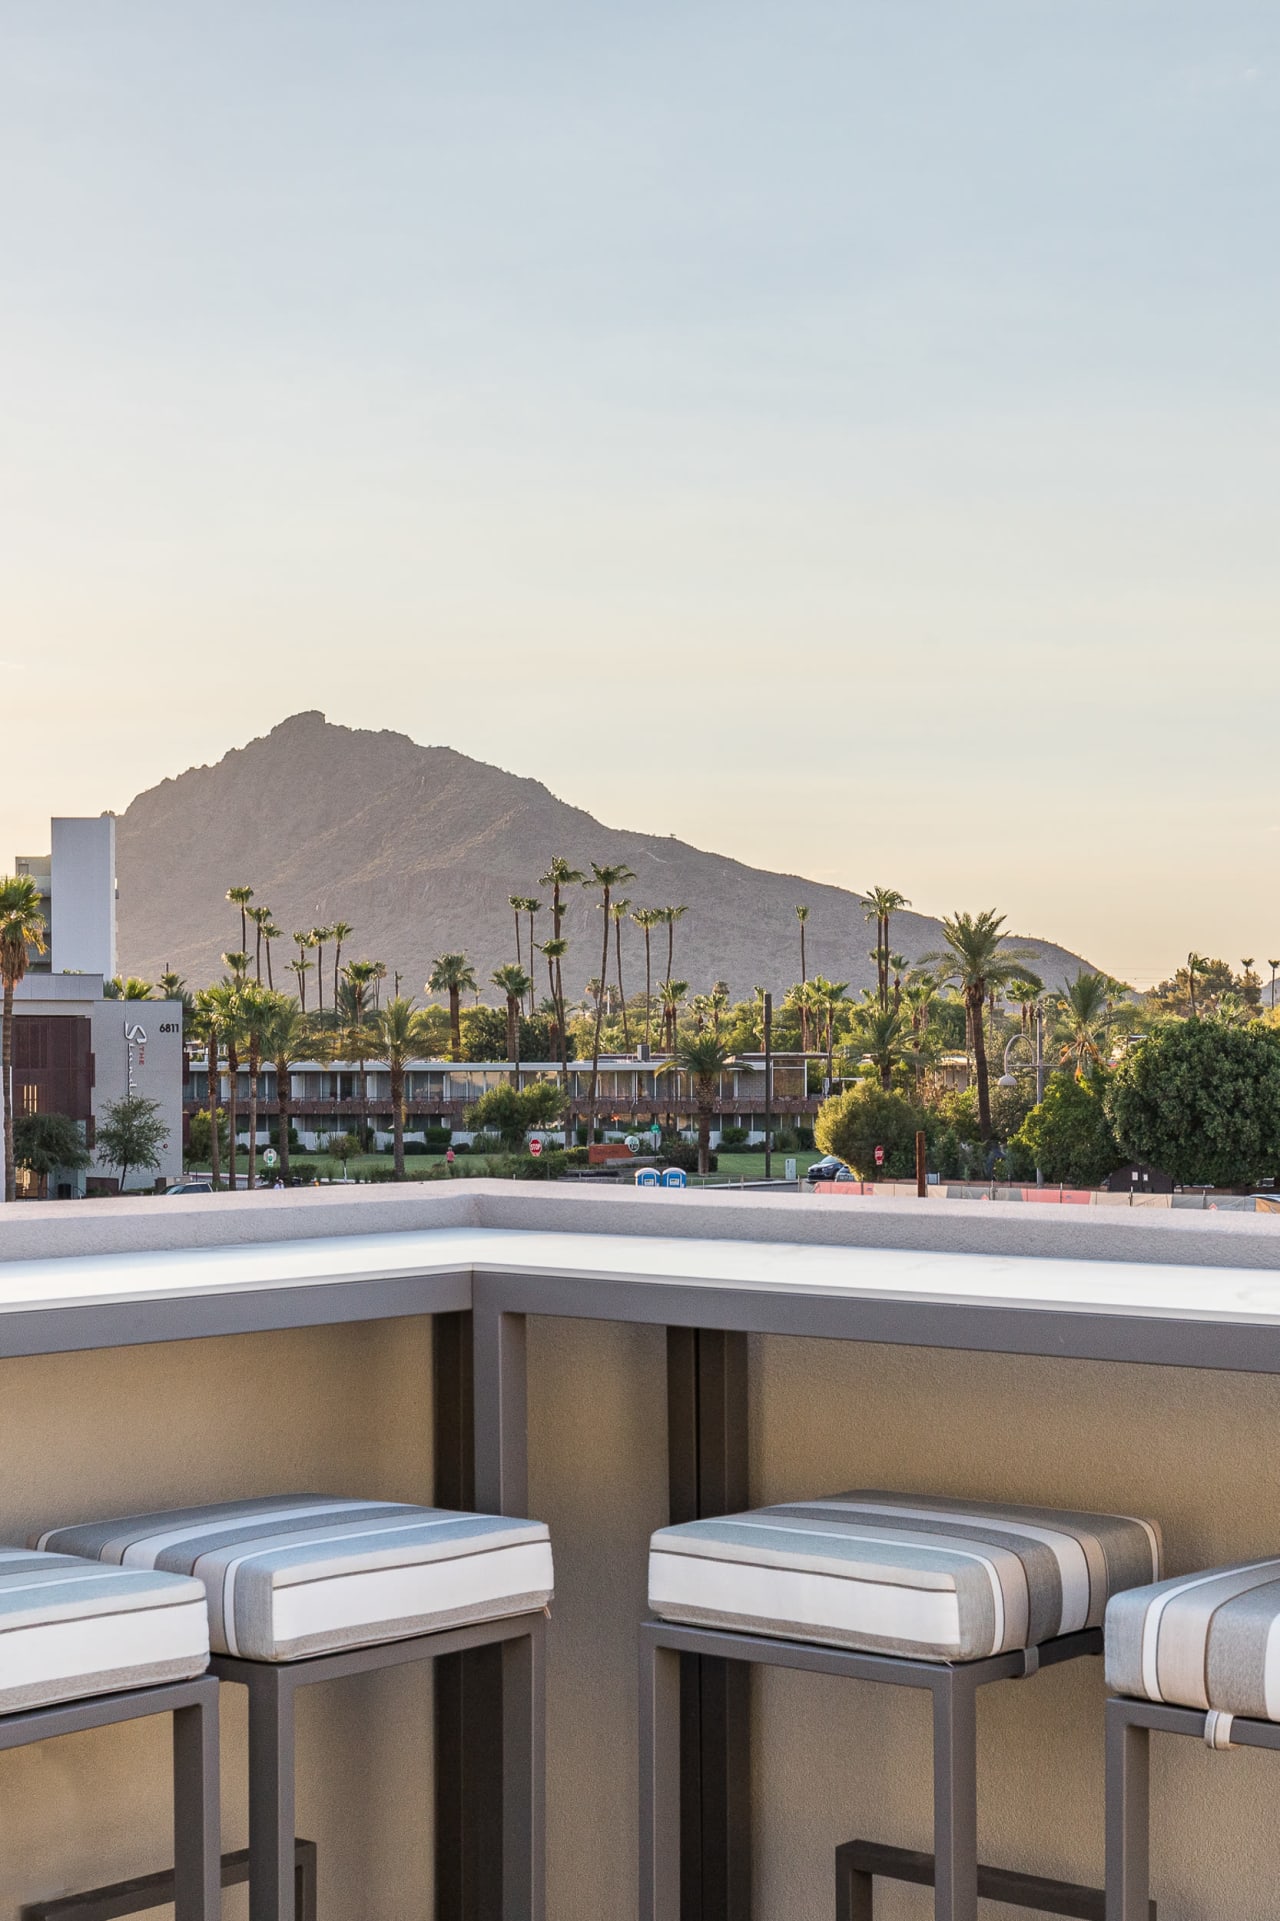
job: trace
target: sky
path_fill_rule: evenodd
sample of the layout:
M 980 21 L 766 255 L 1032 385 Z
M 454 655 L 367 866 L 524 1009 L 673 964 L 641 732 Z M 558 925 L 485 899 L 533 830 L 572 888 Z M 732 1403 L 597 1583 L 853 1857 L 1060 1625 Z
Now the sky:
M 586 1 L 225 0 L 217 7 L 6 0 L 0 24 L 0 855 L 44 850 L 50 814 L 97 813 L 310 707 L 350 725 L 394 728 L 533 776 L 611 824 L 670 833 L 762 865 L 858 888 L 892 883 L 924 911 L 993 907 L 1141 986 L 1168 974 L 1190 948 L 1231 958 L 1280 954 L 1280 795 L 1274 775 L 1280 563 L 1280 12 L 1271 0 L 666 0 Z

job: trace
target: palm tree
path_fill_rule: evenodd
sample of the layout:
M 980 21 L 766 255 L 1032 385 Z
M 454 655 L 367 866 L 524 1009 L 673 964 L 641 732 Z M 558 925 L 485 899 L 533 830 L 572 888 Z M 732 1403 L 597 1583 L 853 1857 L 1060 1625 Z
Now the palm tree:
M 371 1031 L 380 1055 L 389 1068 L 393 1131 L 393 1164 L 395 1179 L 404 1179 L 405 1086 L 406 1072 L 409 1061 L 419 1056 L 429 1044 L 424 1011 L 416 1009 L 412 998 L 395 996 L 373 1016 Z
M 508 904 L 512 908 L 514 916 L 516 941 L 516 966 L 522 965 L 521 933 L 521 913 L 525 910 L 526 897 L 512 894 L 508 899 Z
M 989 909 L 973 915 L 963 911 L 941 919 L 947 949 L 925 957 L 928 962 L 940 962 L 939 983 L 953 979 L 958 985 L 967 1011 L 970 1039 L 974 1060 L 981 1137 L 985 1143 L 991 1139 L 990 1090 L 983 1015 L 988 992 L 1014 981 L 1034 979 L 1022 960 L 1035 957 L 1027 950 L 1005 949 L 1002 931 L 1005 917 Z
M 906 1044 L 909 1030 L 907 1018 L 899 1011 L 881 1008 L 874 1002 L 861 1006 L 855 1011 L 852 1034 L 854 1048 L 861 1058 L 869 1059 L 879 1073 L 882 1089 L 891 1092 L 893 1071 L 906 1055 Z
M 653 928 L 660 923 L 662 910 L 655 908 L 645 908 L 634 911 L 631 918 L 643 930 L 645 945 L 646 981 L 645 998 L 645 1045 L 647 1050 L 650 1046 L 652 1001 L 651 938 Z
M 30 951 L 44 953 L 46 926 L 42 911 L 42 897 L 36 884 L 28 875 L 0 877 L 0 979 L 3 983 L 2 1036 L 0 1040 L 0 1106 L 3 1110 L 5 1202 L 16 1200 L 16 1168 L 14 1142 L 13 1080 L 14 992 L 27 973 Z
M 131 976 L 126 979 L 117 976 L 103 982 L 103 998 L 107 999 L 133 1001 L 145 1001 L 153 998 L 153 984 L 138 977 Z
M 246 982 L 249 963 L 249 956 L 246 950 L 229 950 L 221 956 L 223 962 L 238 985 L 243 986 Z
M 815 976 L 814 984 L 825 1019 L 826 1037 L 826 1063 L 827 1085 L 830 1090 L 833 1077 L 834 1025 L 836 1007 L 845 997 L 849 982 L 837 983 Z
M 522 897 L 522 907 L 528 919 L 528 941 L 529 963 L 528 971 L 532 982 L 535 967 L 534 958 L 534 915 L 541 910 L 542 902 L 535 897 Z M 529 1000 L 529 1009 L 531 1018 L 535 1011 L 534 990 L 531 985 Z
M 452 1059 L 459 1063 L 462 1058 L 462 1047 L 460 1023 L 460 1002 L 462 993 L 476 991 L 477 984 L 473 967 L 463 952 L 452 952 L 438 956 L 426 985 L 429 993 L 449 995 Z
M 1190 1017 L 1194 1019 L 1197 1015 L 1195 992 L 1196 974 L 1208 972 L 1209 962 L 1205 957 L 1193 951 L 1188 954 L 1187 966 L 1190 1008 Z
M 681 1038 L 676 1045 L 671 1059 L 663 1064 L 661 1071 L 674 1069 L 689 1074 L 697 1116 L 699 1174 L 705 1176 L 709 1171 L 710 1131 L 719 1098 L 720 1077 L 731 1059 L 730 1053 L 713 1033 L 704 1030 Z
M 585 878 L 582 872 L 573 868 L 565 857 L 554 857 L 550 863 L 547 873 L 541 877 L 539 884 L 552 887 L 553 938 L 557 943 L 562 937 L 562 922 L 564 913 L 563 892 L 566 888 L 582 884 Z M 555 994 L 560 1009 L 563 1029 L 564 1000 L 562 970 L 562 958 L 566 950 L 562 950 L 555 964 L 556 981 Z
M 263 1055 L 274 1065 L 278 1119 L 278 1145 L 281 1178 L 287 1186 L 290 1176 L 290 1138 L 292 1110 L 292 1092 L 291 1077 L 295 1062 L 312 1056 L 314 1044 L 310 1028 L 299 1002 L 294 996 L 274 994 L 262 1028 L 261 1041 Z
M 806 940 L 806 925 L 810 911 L 808 905 L 796 905 L 794 911 L 799 924 L 800 944 L 800 985 L 803 990 L 807 983 Z M 807 1054 L 809 1046 L 808 1019 L 808 1009 L 806 1001 L 802 998 L 799 1003 L 801 1016 L 801 1050 Z
M 1040 984 L 1033 979 L 1029 978 L 1025 980 L 1016 980 L 1009 983 L 1005 993 L 1005 1000 L 1018 1008 L 1022 1034 L 1029 1034 L 1033 1009 L 1040 991 Z
M 675 1051 L 677 1039 L 678 1010 L 687 995 L 689 983 L 685 981 L 675 981 L 669 977 L 661 984 L 660 995 L 663 1012 L 663 1046 L 669 1051 Z
M 1267 963 L 1271 971 L 1270 1000 L 1272 1009 L 1274 1009 L 1276 1000 L 1276 982 L 1277 972 L 1280 968 L 1280 959 L 1268 959 Z
M 593 1039 L 592 1072 L 588 1102 L 589 1118 L 594 1121 L 598 1081 L 599 1058 L 612 921 L 611 914 L 613 889 L 635 878 L 634 871 L 624 864 L 603 865 L 591 862 L 592 878 L 583 885 L 597 885 L 601 890 L 601 908 L 603 919 L 603 939 L 600 978 L 600 992 L 597 998 Z
M 887 956 L 887 972 L 892 975 L 892 1003 L 895 1012 L 900 1009 L 904 977 L 910 964 L 904 956 L 895 953 Z
M 897 889 L 875 886 L 870 889 L 864 901 L 864 912 L 866 920 L 875 922 L 877 931 L 877 944 L 875 954 L 877 969 L 877 991 L 882 1008 L 888 1008 L 889 994 L 888 982 L 890 943 L 889 934 L 890 920 L 893 913 L 911 904 Z
M 519 1021 L 521 1004 L 532 984 L 530 976 L 519 963 L 502 965 L 491 974 L 490 980 L 504 993 L 506 1004 L 508 1058 L 516 1065 L 515 1085 L 519 1087 Z
M 215 990 L 206 989 L 199 992 L 195 999 L 195 1026 L 198 1037 L 205 1041 L 207 1050 L 210 1134 L 210 1158 L 212 1187 L 215 1192 L 220 1188 L 220 1148 L 218 1136 L 219 1042 L 221 1003 Z
M 338 920 L 327 929 L 328 937 L 335 942 L 333 981 L 333 997 L 335 1008 L 337 1004 L 338 988 L 343 943 L 348 939 L 354 930 L 351 924 Z
M 227 1118 L 228 1122 L 228 1179 L 231 1190 L 235 1192 L 237 1179 L 237 1132 L 239 1049 L 244 1036 L 244 1027 L 241 997 L 244 990 L 242 981 L 224 978 L 218 985 L 205 990 L 207 1000 L 213 1011 L 212 1018 L 225 1047 L 228 1082 Z M 213 1122 L 216 1130 L 216 1108 Z
M 305 958 L 307 951 L 315 944 L 309 931 L 294 931 L 292 938 L 298 949 L 298 958 L 290 964 L 290 968 L 296 975 L 299 985 L 300 1004 L 303 1012 L 306 1013 L 305 974 L 314 964 Z
M 565 1010 L 558 984 L 560 964 L 568 947 L 567 939 L 552 939 L 539 945 L 538 950 L 546 960 L 548 969 L 550 996 L 553 1005 L 561 1062 L 562 1084 L 567 1094 L 568 1084 L 568 1066 Z
M 324 945 L 331 935 L 331 929 L 326 926 L 316 926 L 311 929 L 308 936 L 308 944 L 317 950 L 316 970 L 317 974 L 317 1013 L 319 1018 L 323 1018 Z
M 1102 1062 L 1102 1041 L 1115 1016 L 1105 978 L 1081 969 L 1073 981 L 1065 984 L 1057 1002 L 1063 1019 L 1063 1037 L 1059 1058 L 1061 1066 L 1074 1060 L 1077 1079 L 1083 1079 L 1088 1068 Z
M 617 985 L 622 1019 L 624 1052 L 630 1052 L 628 1011 L 623 983 L 621 947 L 621 924 L 629 916 L 631 901 L 627 898 L 613 900 L 610 911 L 613 922 Z
M 688 911 L 687 904 L 677 906 L 665 906 L 659 910 L 659 919 L 668 928 L 668 958 L 665 978 L 669 982 L 672 974 L 673 964 L 674 925 Z
M 730 992 L 727 982 L 719 980 L 713 984 L 709 999 L 714 1035 L 719 1039 L 722 1015 L 729 1006 Z
M 271 909 L 267 906 L 256 906 L 247 908 L 247 917 L 255 924 L 255 976 L 258 984 L 262 985 L 262 959 L 263 929 L 271 920 Z
M 386 963 L 380 960 L 371 964 L 372 968 L 373 1002 L 375 1012 L 380 1011 L 380 985 L 387 978 L 388 970 Z
M 257 1145 L 260 1075 L 264 1052 L 264 1034 L 275 1008 L 276 996 L 257 982 L 245 984 L 240 993 L 240 1007 L 247 1058 L 249 1093 L 249 1118 L 247 1160 L 247 1186 L 252 1190 L 256 1185 Z
M 359 1132 L 362 1148 L 368 1146 L 368 1103 L 367 1064 L 370 1042 L 369 1030 L 370 998 L 377 964 L 366 959 L 350 962 L 343 972 L 340 996 L 337 1010 L 347 1027 L 342 1042 L 345 1058 L 356 1060 L 359 1072 L 360 1127 Z
M 227 901 L 238 907 L 240 912 L 242 937 L 241 942 L 241 950 L 247 950 L 247 912 L 248 902 L 254 897 L 254 889 L 246 885 L 229 887 L 225 897 Z

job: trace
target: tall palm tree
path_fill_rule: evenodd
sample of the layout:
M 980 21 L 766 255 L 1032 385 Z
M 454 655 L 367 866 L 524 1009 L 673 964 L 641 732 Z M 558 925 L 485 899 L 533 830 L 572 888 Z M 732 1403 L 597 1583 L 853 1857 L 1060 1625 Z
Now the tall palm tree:
M 328 936 L 335 942 L 333 978 L 333 1003 L 337 1007 L 338 985 L 341 968 L 341 957 L 343 944 L 354 930 L 351 924 L 338 920 L 327 929 Z
M 568 1085 L 567 1025 L 563 999 L 558 985 L 560 964 L 568 947 L 568 940 L 553 938 L 539 945 L 538 950 L 545 958 L 548 969 L 550 993 L 556 1026 L 558 1050 L 560 1054 L 562 1085 L 567 1095 Z
M 3 984 L 3 1012 L 0 1039 L 0 1106 L 3 1110 L 4 1168 L 4 1201 L 16 1200 L 16 1169 L 14 1144 L 13 1079 L 14 992 L 27 973 L 30 952 L 44 953 L 46 928 L 39 889 L 28 875 L 0 877 L 0 980 Z
M 892 1004 L 895 1012 L 900 1010 L 904 978 L 910 964 L 904 955 L 894 953 L 887 956 L 887 970 L 892 979 Z
M 833 1063 L 835 1016 L 837 1007 L 845 998 L 849 982 L 831 982 L 822 977 L 816 977 L 813 985 L 817 989 L 825 1023 L 826 1045 L 826 1071 L 828 1090 L 833 1079 Z
M 261 1031 L 262 1053 L 274 1065 L 278 1121 L 278 1147 L 281 1179 L 287 1185 L 290 1178 L 290 1137 L 292 1114 L 292 1072 L 296 1062 L 312 1057 L 314 1045 L 311 1029 L 296 997 L 275 993 Z
M 713 1029 L 717 1040 L 720 1035 L 722 1017 L 730 1002 L 730 992 L 727 982 L 719 980 L 713 984 L 709 999 Z
M 1195 992 L 1196 974 L 1208 972 L 1209 962 L 1205 957 L 1194 951 L 1188 954 L 1187 968 L 1189 991 L 1190 1013 L 1191 1018 L 1196 1018 L 1197 1010 Z
M 1040 984 L 1032 978 L 1024 980 L 1016 980 L 1009 983 L 1005 992 L 1005 1000 L 1018 1008 L 1021 1032 L 1026 1035 L 1030 1032 L 1033 1009 L 1040 993 Z
M 877 933 L 876 959 L 877 967 L 877 989 L 881 1007 L 887 1009 L 889 1002 L 889 985 L 890 921 L 893 913 L 910 905 L 910 901 L 897 890 L 889 887 L 873 886 L 863 901 L 866 921 L 875 921 Z
M 598 1085 L 600 1045 L 605 999 L 605 985 L 608 967 L 610 938 L 612 930 L 611 909 L 614 889 L 635 878 L 634 871 L 624 864 L 602 864 L 591 862 L 592 876 L 584 885 L 600 887 L 603 924 L 602 957 L 600 975 L 600 992 L 597 998 L 593 1038 L 592 1073 L 588 1103 L 589 1118 L 594 1121 Z
M 677 1040 L 678 1011 L 687 994 L 689 983 L 685 981 L 676 981 L 669 977 L 661 984 L 660 995 L 663 1012 L 663 1044 L 668 1052 L 674 1052 Z
M 394 996 L 375 1014 L 371 1023 L 371 1034 L 381 1056 L 389 1068 L 393 1131 L 393 1164 L 395 1179 L 403 1180 L 405 1173 L 404 1139 L 405 1127 L 405 1082 L 408 1063 L 423 1054 L 430 1044 L 424 1010 L 416 1009 L 412 997 Z
M 380 1011 L 380 991 L 381 983 L 388 977 L 388 969 L 386 963 L 380 960 L 372 963 L 373 1006 L 375 1012 Z
M 720 1077 L 732 1058 L 729 1051 L 714 1034 L 705 1030 L 679 1038 L 670 1060 L 664 1063 L 661 1071 L 677 1070 L 689 1074 L 696 1111 L 698 1137 L 699 1175 L 706 1175 L 709 1171 L 710 1131 L 719 1098 Z
M 459 1063 L 462 1058 L 462 1047 L 460 1023 L 460 1005 L 462 993 L 475 991 L 477 986 L 474 969 L 464 953 L 452 952 L 438 956 L 426 985 L 428 992 L 448 995 L 450 1015 L 452 1060 Z
M 800 947 L 800 985 L 802 989 L 807 983 L 806 938 L 806 926 L 810 911 L 808 905 L 796 905 L 794 911 L 799 925 Z M 809 1048 L 808 1015 L 807 1003 L 803 999 L 799 1002 L 801 1017 L 801 1050 L 807 1053 Z
M 295 931 L 291 937 L 298 949 L 298 958 L 289 965 L 298 979 L 301 1010 L 306 1013 L 306 994 L 305 973 L 311 970 L 314 964 L 306 958 L 307 951 L 315 944 L 310 931 Z
M 632 913 L 632 920 L 643 930 L 645 945 L 645 967 L 646 977 L 645 1000 L 645 1047 L 649 1048 L 651 1035 L 652 993 L 651 938 L 653 929 L 660 923 L 662 910 L 655 908 L 641 908 Z
M 316 970 L 317 974 L 317 1014 L 322 1020 L 324 1011 L 323 996 L 324 972 L 324 947 L 331 935 L 331 929 L 327 926 L 317 925 L 310 930 L 308 937 L 308 944 L 317 950 Z
M 1276 1002 L 1276 982 L 1277 972 L 1280 968 L 1280 959 L 1269 959 L 1267 963 L 1271 972 L 1270 993 L 1270 1003 L 1273 1010 Z
M 980 1131 L 984 1144 L 992 1138 L 989 1075 L 984 1026 L 984 1010 L 988 993 L 1015 980 L 1034 979 L 1023 961 L 1035 957 L 1030 951 L 1005 948 L 1003 929 L 1005 916 L 986 909 L 975 915 L 963 911 L 941 918 L 947 949 L 925 957 L 927 961 L 940 963 L 939 982 L 956 981 L 967 1011 L 975 1069 Z
M 526 897 L 518 895 L 510 895 L 508 899 L 508 905 L 512 908 L 514 916 L 516 943 L 516 966 L 522 965 L 521 931 L 521 915 L 525 908 Z
M 630 1052 L 628 1011 L 623 983 L 621 945 L 621 925 L 629 915 L 631 904 L 629 897 L 613 900 L 610 911 L 613 923 L 617 984 L 622 1019 L 624 1052 Z
M 1083 1079 L 1089 1068 L 1099 1066 L 1103 1057 L 1103 1040 L 1115 1017 L 1105 978 L 1080 969 L 1072 982 L 1065 983 L 1058 1001 L 1063 1027 L 1059 1059 L 1062 1066 L 1074 1061 L 1077 1079 Z
M 241 997 L 244 990 L 243 982 L 234 978 L 225 978 L 222 982 L 206 990 L 206 996 L 213 1009 L 217 1032 L 225 1048 L 228 1083 L 227 1117 L 228 1125 L 228 1179 L 231 1190 L 235 1192 L 237 1181 L 237 1153 L 238 1081 L 240 1049 L 244 1036 L 244 1021 Z
M 528 948 L 529 956 L 528 971 L 532 982 L 535 970 L 534 954 L 535 950 L 534 937 L 534 916 L 541 910 L 542 902 L 534 896 L 522 897 L 522 906 L 528 920 Z M 535 1010 L 535 989 L 531 986 L 529 998 L 529 1011 L 532 1018 Z
M 246 983 L 249 964 L 249 954 L 243 950 L 229 950 L 220 957 L 237 984 L 242 986 Z
M 493 972 L 489 978 L 505 995 L 506 1008 L 508 1057 L 516 1067 L 515 1082 L 519 1087 L 519 1021 L 521 1004 L 530 989 L 532 979 L 520 964 L 504 964 Z
M 258 1121 L 261 1070 L 264 1054 L 264 1033 L 275 1010 L 276 996 L 255 981 L 243 986 L 240 995 L 240 1007 L 248 1070 L 249 1118 L 247 1156 L 247 1186 L 252 1190 L 256 1185 Z
M 359 1132 L 362 1148 L 368 1145 L 368 1097 L 367 1062 L 370 1046 L 369 1022 L 372 991 L 377 964 L 366 959 L 350 962 L 343 972 L 337 1011 L 346 1027 L 340 1041 L 345 1058 L 356 1061 L 359 1074 Z
M 247 908 L 247 917 L 255 924 L 255 977 L 258 984 L 262 985 L 262 956 L 264 927 L 271 922 L 271 910 L 269 906 L 255 906 Z
M 241 950 L 247 950 L 247 911 L 248 903 L 254 896 L 254 888 L 245 885 L 231 887 L 227 890 L 225 898 L 239 909 L 241 921 Z
M 211 1180 L 214 1192 L 220 1189 L 220 1145 L 218 1135 L 220 1064 L 219 1038 L 221 1005 L 216 990 L 204 989 L 195 996 L 195 1032 L 206 1044 L 209 1103 Z
M 659 910 L 659 919 L 668 929 L 668 954 L 665 980 L 670 981 L 673 969 L 674 924 L 688 911 L 687 904 L 675 906 L 665 906 Z
M 554 857 L 539 884 L 552 887 L 553 940 L 559 942 L 562 937 L 562 921 L 565 910 L 563 897 L 565 888 L 580 886 L 586 878 L 582 872 L 573 868 L 565 857 Z M 562 970 L 562 961 L 565 950 L 561 950 L 555 964 L 556 980 L 555 996 L 560 1007 L 563 1033 L 564 996 Z

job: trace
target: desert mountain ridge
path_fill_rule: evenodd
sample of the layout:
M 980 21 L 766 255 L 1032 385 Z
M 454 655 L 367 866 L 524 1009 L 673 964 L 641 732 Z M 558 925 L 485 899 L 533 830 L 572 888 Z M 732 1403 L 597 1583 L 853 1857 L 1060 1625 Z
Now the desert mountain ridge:
M 169 965 L 197 987 L 222 975 L 221 953 L 240 944 L 238 913 L 225 899 L 228 886 L 248 884 L 285 933 L 274 960 L 277 986 L 291 986 L 292 932 L 341 919 L 353 925 L 344 956 L 377 958 L 401 973 L 401 991 L 419 995 L 436 955 L 456 949 L 467 953 L 491 1002 L 490 972 L 516 956 L 510 895 L 534 895 L 547 901 L 535 924 L 537 940 L 550 938 L 550 901 L 537 879 L 558 854 L 586 872 L 590 862 L 627 864 L 637 875 L 622 891 L 637 905 L 689 904 L 676 928 L 674 975 L 701 992 L 722 977 L 738 999 L 760 984 L 780 993 L 799 976 L 797 902 L 811 909 L 806 934 L 808 972 L 850 982 L 852 992 L 874 983 L 873 936 L 858 893 L 754 867 L 676 839 L 609 827 L 556 797 L 541 781 L 514 775 L 443 746 L 422 746 L 401 733 L 347 728 L 313 711 L 294 715 L 211 766 L 195 767 L 138 795 L 117 822 L 121 969 L 153 979 Z M 599 969 L 601 931 L 597 892 L 575 887 L 567 900 L 565 990 L 576 997 Z M 892 919 L 893 947 L 913 961 L 943 946 L 938 919 L 906 909 Z M 1057 986 L 1086 962 L 1054 943 L 1015 935 L 1049 986 Z M 627 922 L 622 938 L 627 993 L 643 990 L 644 958 L 641 930 Z M 665 971 L 666 931 L 654 934 L 654 981 Z

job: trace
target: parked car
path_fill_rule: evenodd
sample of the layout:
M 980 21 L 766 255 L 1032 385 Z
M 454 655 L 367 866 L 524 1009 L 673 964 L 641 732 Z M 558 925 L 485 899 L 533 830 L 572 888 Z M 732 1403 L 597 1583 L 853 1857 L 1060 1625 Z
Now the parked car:
M 211 1178 L 202 1179 L 195 1178 L 178 1181 L 174 1183 L 165 1190 L 166 1196 L 210 1193 L 213 1191 Z
M 804 1175 L 805 1181 L 810 1182 L 837 1180 L 842 1175 L 849 1179 L 849 1171 L 845 1164 L 838 1156 L 827 1155 L 811 1164 Z

